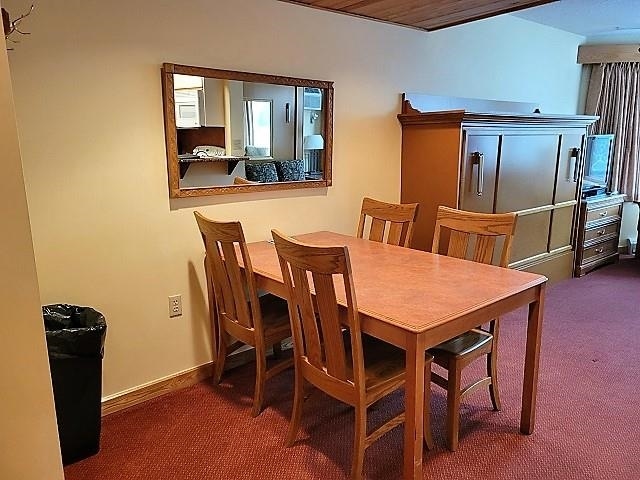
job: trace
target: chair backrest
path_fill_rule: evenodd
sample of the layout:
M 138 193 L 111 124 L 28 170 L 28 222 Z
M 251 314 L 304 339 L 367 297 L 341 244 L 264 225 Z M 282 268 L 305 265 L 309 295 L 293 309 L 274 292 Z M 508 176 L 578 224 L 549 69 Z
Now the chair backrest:
M 262 321 L 256 286 L 252 268 L 242 228 L 240 222 L 219 222 L 208 219 L 198 212 L 194 212 L 203 240 L 206 252 L 207 271 L 211 276 L 218 314 L 221 320 L 233 322 L 246 329 L 262 328 Z M 236 246 L 237 246 L 244 266 L 244 272 L 240 267 Z
M 204 265 L 206 281 L 209 310 L 209 317 L 211 332 L 211 339 L 213 355 L 213 358 L 216 358 L 218 350 L 218 336 L 219 332 L 217 307 L 215 302 L 215 298 L 213 278 L 211 270 L 212 266 L 205 253 L 203 261 Z
M 418 208 L 418 204 L 398 204 L 388 203 L 365 197 L 363 199 L 357 234 L 358 238 L 364 238 L 365 223 L 367 217 L 371 217 L 371 222 L 368 239 L 374 241 L 385 242 L 385 231 L 389 225 L 387 233 L 386 243 L 396 245 L 405 246 L 409 246 L 413 232 L 413 225 L 416 219 Z
M 516 213 L 488 214 L 463 211 L 439 205 L 437 213 L 432 249 L 432 253 L 439 253 L 440 248 L 441 228 L 449 229 L 450 233 L 447 251 L 448 256 L 465 259 L 469 257 L 469 246 L 473 244 L 473 251 L 470 259 L 476 262 L 488 264 L 492 264 L 497 237 L 504 237 L 499 266 L 508 267 L 512 243 L 517 217 Z
M 319 247 L 301 243 L 272 229 L 272 233 L 288 295 L 289 312 L 293 334 L 296 368 L 311 369 L 315 379 L 323 379 L 324 383 L 341 389 L 352 388 L 364 392 L 364 368 L 360 322 L 356 301 L 351 269 L 347 247 L 343 246 Z M 342 325 L 349 328 L 353 362 L 350 366 L 343 339 Z M 336 285 L 343 286 L 347 306 L 345 318 L 336 300 Z

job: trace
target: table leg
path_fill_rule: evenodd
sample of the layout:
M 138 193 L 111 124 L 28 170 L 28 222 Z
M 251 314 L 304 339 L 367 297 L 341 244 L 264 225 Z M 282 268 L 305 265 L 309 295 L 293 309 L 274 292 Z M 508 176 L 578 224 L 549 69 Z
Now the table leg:
M 425 374 L 425 345 L 418 335 L 412 334 L 407 338 L 406 357 L 405 409 L 404 442 L 404 465 L 403 476 L 404 480 L 413 479 L 422 479 L 423 430 Z
M 526 434 L 530 434 L 534 432 L 539 359 L 543 314 L 545 292 L 546 284 L 538 286 L 538 300 L 529 305 L 524 373 L 521 416 L 520 429 L 521 433 Z

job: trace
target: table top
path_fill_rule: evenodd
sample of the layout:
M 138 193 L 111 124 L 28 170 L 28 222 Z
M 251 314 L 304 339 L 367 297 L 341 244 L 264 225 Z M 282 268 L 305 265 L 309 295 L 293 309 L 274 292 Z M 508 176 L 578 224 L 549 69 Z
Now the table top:
M 472 262 L 412 249 L 370 241 L 331 232 L 317 232 L 294 236 L 301 242 L 323 246 L 347 245 L 352 267 L 356 299 L 359 312 L 414 332 L 425 332 L 453 319 L 467 314 L 546 282 L 547 278 L 541 275 Z M 282 283 L 282 277 L 274 244 L 264 241 L 248 244 L 254 274 Z M 343 287 L 336 285 L 336 291 L 339 303 L 345 304 Z M 340 284 L 342 279 L 335 279 Z

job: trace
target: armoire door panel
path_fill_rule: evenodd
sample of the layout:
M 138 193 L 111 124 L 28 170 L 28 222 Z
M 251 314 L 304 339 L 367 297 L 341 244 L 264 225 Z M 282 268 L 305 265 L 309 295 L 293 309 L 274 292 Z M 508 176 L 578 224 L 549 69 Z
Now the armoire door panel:
M 467 133 L 461 174 L 460 199 L 460 208 L 464 210 L 483 213 L 493 213 L 496 175 L 499 140 L 499 135 L 480 135 Z
M 579 176 L 580 157 L 583 141 L 583 135 L 579 133 L 577 134 L 563 134 L 561 137 L 561 143 L 558 160 L 558 173 L 556 181 L 556 191 L 554 203 L 559 203 L 576 199 Z
M 502 141 L 496 202 L 496 212 L 518 211 L 552 204 L 553 200 L 559 138 L 558 134 L 519 135 L 509 134 L 504 134 Z
M 518 216 L 511 255 L 511 263 L 515 262 L 541 254 L 546 253 L 548 246 L 548 234 L 550 225 L 551 211 L 544 211 L 538 213 Z
M 554 209 L 552 215 L 552 223 L 551 227 L 550 244 L 549 246 L 550 250 L 555 250 L 564 247 L 572 246 L 571 240 L 572 235 L 575 206 L 574 205 Z

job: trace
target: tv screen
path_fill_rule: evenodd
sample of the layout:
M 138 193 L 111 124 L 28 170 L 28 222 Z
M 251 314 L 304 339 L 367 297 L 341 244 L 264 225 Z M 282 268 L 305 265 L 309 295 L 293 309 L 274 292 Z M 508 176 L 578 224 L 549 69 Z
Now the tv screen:
M 614 135 L 588 135 L 586 141 L 586 147 L 583 188 L 590 188 L 595 186 L 604 187 L 608 186 L 611 163 L 611 156 L 613 152 L 613 143 Z

